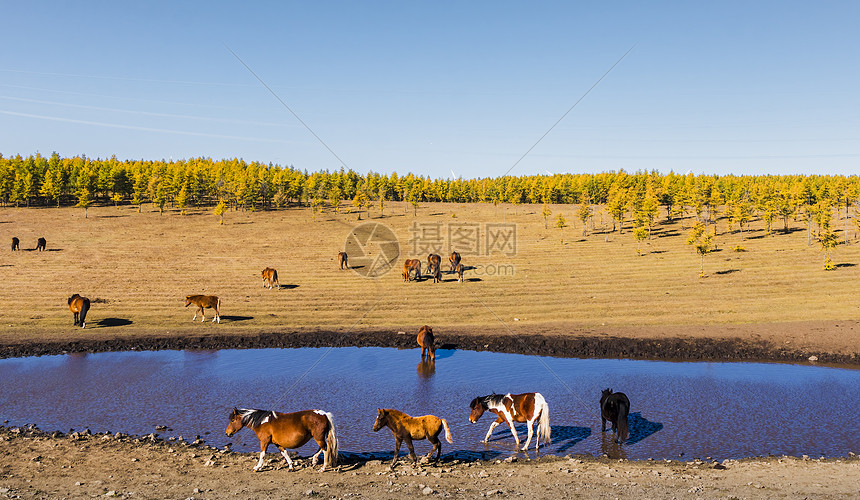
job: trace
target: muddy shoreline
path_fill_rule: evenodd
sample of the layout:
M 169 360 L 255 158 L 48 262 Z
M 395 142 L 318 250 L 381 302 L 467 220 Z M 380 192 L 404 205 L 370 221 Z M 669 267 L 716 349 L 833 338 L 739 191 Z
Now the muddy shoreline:
M 620 358 L 650 360 L 727 362 L 731 361 L 808 363 L 813 355 L 820 364 L 860 367 L 860 355 L 856 353 L 835 353 L 780 347 L 766 341 L 752 341 L 739 338 L 632 338 L 616 336 L 570 336 L 534 334 L 524 335 L 499 335 L 446 333 L 439 344 L 441 348 L 575 358 Z M 394 332 L 356 332 L 348 333 L 324 331 L 295 332 L 204 336 L 183 334 L 159 336 L 114 337 L 97 339 L 85 338 L 66 341 L 28 341 L 0 344 L 0 358 L 82 353 L 126 351 L 247 349 L 255 348 L 354 347 L 416 348 L 414 335 Z

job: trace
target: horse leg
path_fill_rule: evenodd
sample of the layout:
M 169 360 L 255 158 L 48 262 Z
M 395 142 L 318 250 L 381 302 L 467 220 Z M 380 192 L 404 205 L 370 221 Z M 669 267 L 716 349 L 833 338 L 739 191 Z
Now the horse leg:
M 74 326 L 77 326 L 79 322 L 79 314 L 78 312 L 74 312 Z
M 607 419 L 603 417 L 601 417 L 602 423 L 602 432 L 605 432 L 606 430 L 606 425 Z
M 413 463 L 417 464 L 417 457 L 415 453 L 414 448 L 412 441 L 411 436 L 405 436 L 404 440 L 409 450 L 409 455 L 412 460 L 413 460 Z
M 514 423 L 512 420 L 507 420 L 507 423 L 515 440 L 516 446 L 519 447 L 520 445 L 520 441 L 518 437 Z
M 525 443 L 522 447 L 521 450 L 523 451 L 527 451 L 528 447 L 533 436 L 533 427 L 532 429 L 533 424 L 536 419 L 534 419 L 526 422 L 527 426 L 527 439 Z
M 393 460 L 391 464 L 390 465 L 390 469 L 394 469 L 394 467 L 397 461 L 402 441 L 400 437 L 395 437 L 395 452 Z
M 281 447 L 279 447 L 281 454 L 283 455 L 287 462 L 290 472 L 294 469 L 292 460 L 289 456 L 288 452 L 285 448 Z
M 500 421 L 496 420 L 496 421 L 492 422 L 486 435 L 483 441 L 485 443 L 487 443 L 492 434 L 493 431 L 496 426 L 499 425 Z
M 435 451 L 436 453 L 435 462 L 438 462 L 441 454 L 441 443 L 439 439 L 437 434 L 436 436 L 430 435 L 427 436 L 428 441 L 434 444 L 430 451 L 426 457 L 429 460 L 433 455 Z
M 253 468 L 254 472 L 258 472 L 263 465 L 266 450 L 271 442 L 271 435 L 266 438 L 261 439 L 260 445 L 261 449 L 257 465 Z

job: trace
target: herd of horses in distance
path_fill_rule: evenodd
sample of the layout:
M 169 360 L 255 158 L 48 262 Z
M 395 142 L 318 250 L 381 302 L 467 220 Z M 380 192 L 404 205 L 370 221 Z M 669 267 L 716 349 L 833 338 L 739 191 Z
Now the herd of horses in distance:
M 289 468 L 293 471 L 293 463 L 286 450 L 299 448 L 314 438 L 320 449 L 312 458 L 312 467 L 316 466 L 320 454 L 325 453 L 321 471 L 337 465 L 338 444 L 333 414 L 319 410 L 310 410 L 288 413 L 264 410 L 234 408 L 230 415 L 226 435 L 231 436 L 246 426 L 254 431 L 261 442 L 259 460 L 253 471 L 262 469 L 267 448 L 274 443 L 286 460 Z M 497 415 L 488 430 L 483 442 L 487 443 L 496 427 L 503 423 L 508 424 L 518 449 L 527 450 L 534 435 L 534 426 L 537 422 L 536 452 L 542 443 L 550 444 L 549 406 L 542 394 L 532 392 L 520 394 L 493 394 L 474 398 L 470 404 L 469 422 L 474 423 L 487 411 Z M 454 443 L 446 420 L 432 415 L 413 417 L 397 409 L 380 409 L 372 429 L 375 433 L 384 427 L 390 428 L 395 440 L 395 452 L 390 468 L 396 465 L 402 443 L 406 444 L 411 459 L 417 463 L 413 440 L 427 440 L 434 446 L 425 458 L 438 462 L 441 455 L 441 442 L 438 437 L 444 429 L 446 441 Z M 606 431 L 608 421 L 620 444 L 628 439 L 629 398 L 623 393 L 613 393 L 611 389 L 605 389 L 600 400 L 602 431 Z M 185 299 L 185 307 L 195 305 L 194 322 L 198 313 L 205 322 L 205 309 L 214 309 L 213 322 L 220 323 L 220 298 L 212 295 L 188 295 Z M 417 341 L 421 349 L 421 362 L 435 363 L 435 340 L 432 327 L 425 325 L 418 330 Z M 87 314 L 90 308 L 90 300 L 77 293 L 68 298 L 68 306 L 74 317 L 74 325 L 85 328 Z M 421 277 L 421 261 L 417 259 L 405 259 L 402 276 L 404 281 L 417 280 Z M 441 280 L 441 257 L 436 254 L 429 254 L 427 271 L 437 284 Z M 277 270 L 267 267 L 261 273 L 264 288 L 280 288 Z M 452 273 L 456 273 L 462 284 L 464 267 L 459 253 L 453 251 L 449 257 Z M 525 423 L 528 430 L 525 443 L 520 449 L 520 441 L 514 423 Z M 338 263 L 341 270 L 349 269 L 347 252 L 338 252 Z M 46 238 L 37 238 L 37 250 L 42 251 L 46 249 Z M 19 238 L 12 237 L 12 251 L 19 250 Z
M 289 470 L 293 470 L 293 462 L 286 450 L 300 447 L 313 439 L 320 448 L 312 457 L 311 467 L 316 467 L 320 453 L 324 453 L 324 461 L 320 472 L 337 465 L 338 442 L 333 414 L 318 409 L 286 413 L 268 410 L 234 408 L 230 414 L 226 434 L 229 438 L 245 426 L 254 431 L 260 441 L 259 461 L 253 469 L 256 473 L 263 467 L 265 454 L 269 446 L 274 444 L 286 460 Z M 470 410 L 469 421 L 474 424 L 488 411 L 496 415 L 482 442 L 487 444 L 496 426 L 507 423 L 518 449 L 526 451 L 531 441 L 535 437 L 535 451 L 539 451 L 540 443 L 551 443 L 551 429 L 549 419 L 549 406 L 541 392 L 519 394 L 492 394 L 474 398 L 469 405 Z M 448 443 L 454 442 L 447 420 L 433 415 L 414 417 L 394 408 L 379 409 L 372 430 L 376 432 L 387 426 L 395 439 L 394 457 L 389 466 L 394 470 L 403 442 L 407 446 L 411 460 L 417 465 L 418 461 L 412 440 L 427 440 L 433 445 L 426 458 L 437 463 L 441 456 L 441 441 L 439 437 L 443 430 Z M 630 401 L 624 393 L 604 389 L 600 399 L 600 407 L 603 432 L 609 422 L 619 444 L 623 444 L 628 438 L 628 420 Z M 435 340 L 432 327 L 425 325 L 419 329 L 417 341 L 421 349 L 421 358 L 435 361 Z M 526 423 L 527 439 L 522 447 L 514 423 Z M 535 423 L 537 423 L 537 437 L 533 435 Z

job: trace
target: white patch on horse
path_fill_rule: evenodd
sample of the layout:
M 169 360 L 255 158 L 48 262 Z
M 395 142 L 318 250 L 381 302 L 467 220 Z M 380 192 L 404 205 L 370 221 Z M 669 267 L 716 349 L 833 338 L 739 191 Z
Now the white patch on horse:
M 266 416 L 260 423 L 261 426 L 269 421 L 269 416 Z
M 316 409 L 318 410 L 314 410 L 313 409 L 314 413 L 325 416 L 327 412 L 320 410 Z

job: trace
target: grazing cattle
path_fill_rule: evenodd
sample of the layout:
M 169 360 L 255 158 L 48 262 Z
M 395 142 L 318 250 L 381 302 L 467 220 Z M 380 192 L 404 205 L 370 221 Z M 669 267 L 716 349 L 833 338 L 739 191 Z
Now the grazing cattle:
M 458 265 L 460 264 L 461 258 L 460 254 L 457 252 L 452 252 L 449 258 L 449 262 L 451 263 L 451 272 L 455 272 Z
M 375 432 L 386 426 L 391 430 L 395 439 L 395 454 L 389 468 L 393 469 L 397 461 L 402 441 L 406 443 L 411 458 L 417 465 L 417 460 L 412 441 L 426 439 L 434 446 L 426 457 L 429 461 L 435 451 L 436 455 L 434 462 L 438 462 L 441 455 L 441 443 L 438 437 L 444 427 L 446 441 L 453 443 L 451 433 L 446 420 L 432 415 L 427 415 L 419 417 L 412 417 L 407 414 L 395 409 L 378 409 L 378 415 L 372 429 Z
M 496 414 L 497 418 L 491 425 L 483 442 L 488 442 L 494 428 L 501 423 L 506 422 L 509 426 L 518 448 L 520 442 L 513 422 L 523 422 L 527 424 L 528 433 L 526 443 L 521 449 L 526 451 L 533 435 L 533 423 L 539 420 L 535 451 L 537 451 L 541 442 L 550 443 L 551 428 L 549 422 L 549 409 L 544 397 L 539 393 L 535 392 L 514 395 L 510 394 L 503 395 L 495 394 L 475 398 L 470 404 L 471 411 L 469 419 L 471 423 L 476 423 L 483 413 L 488 410 Z
M 348 269 L 349 269 L 348 260 L 348 256 L 346 252 L 339 252 L 338 255 L 338 259 L 339 265 L 341 270 Z
M 437 283 L 441 281 L 441 257 L 436 254 L 428 254 L 428 272 L 434 280 L 434 283 Z
M 421 358 L 423 359 L 426 353 L 430 360 L 435 361 L 435 345 L 433 332 L 431 326 L 424 325 L 419 330 L 417 337 L 417 341 L 422 350 L 421 351 Z
M 600 401 L 601 416 L 602 422 L 602 431 L 606 432 L 606 424 L 608 420 L 611 424 L 611 429 L 616 435 L 616 442 L 622 444 L 629 438 L 628 423 L 628 416 L 630 407 L 630 403 L 628 398 L 623 392 L 613 393 L 611 389 L 604 389 L 602 393 Z
M 465 268 L 462 264 L 458 263 L 455 269 L 455 271 L 458 277 L 458 282 L 462 283 L 463 281 L 463 276 Z
M 205 321 L 205 308 L 212 308 L 215 312 L 215 318 L 211 321 L 220 323 L 220 300 L 217 296 L 203 295 L 188 295 L 185 300 L 185 308 L 192 304 L 196 306 L 195 314 L 192 321 L 196 320 L 197 313 L 200 312 L 201 316 L 201 322 Z
M 262 276 L 263 286 L 271 289 L 274 287 L 280 288 L 277 270 L 267 267 L 261 272 Z
M 68 305 L 70 310 L 74 316 L 74 325 L 76 326 L 80 325 L 82 329 L 85 328 L 85 321 L 87 313 L 90 307 L 90 299 L 83 297 L 78 294 L 75 294 L 68 298 Z
M 421 275 L 421 264 L 420 260 L 416 259 L 406 259 L 404 263 L 402 275 L 404 281 L 410 281 L 410 273 L 414 270 L 414 279 L 418 280 Z
M 19 238 L 15 237 L 12 237 L 11 239 L 11 243 L 12 251 L 20 250 L 19 249 Z
M 42 237 L 39 237 L 37 241 L 37 245 L 36 250 L 41 251 L 47 250 L 46 249 L 46 239 Z
M 230 437 L 244 427 L 248 427 L 255 432 L 260 441 L 260 450 L 259 461 L 253 469 L 256 473 L 263 465 L 265 453 L 270 444 L 275 444 L 288 463 L 289 470 L 293 470 L 293 463 L 286 450 L 299 448 L 313 438 L 320 447 L 319 451 L 312 457 L 312 466 L 317 465 L 319 454 L 325 452 L 323 465 L 320 471 L 325 471 L 326 467 L 336 467 L 338 455 L 338 443 L 332 414 L 319 410 L 310 410 L 288 413 L 250 409 L 234 409 L 230 415 L 226 435 Z

